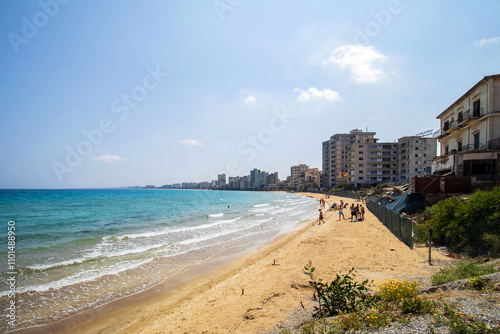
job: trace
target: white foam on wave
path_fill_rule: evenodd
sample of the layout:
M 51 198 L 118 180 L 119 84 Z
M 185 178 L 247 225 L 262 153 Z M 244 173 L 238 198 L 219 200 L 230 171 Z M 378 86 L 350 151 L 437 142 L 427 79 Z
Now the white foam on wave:
M 79 259 L 74 259 L 58 262 L 57 263 L 45 264 L 28 265 L 25 267 L 34 270 L 41 270 L 39 271 L 46 270 L 52 268 L 58 267 L 69 266 L 77 264 L 81 264 L 85 261 L 89 259 L 86 258 L 77 258 Z
M 188 232 L 203 229 L 209 228 L 214 226 L 224 224 L 231 223 L 243 218 L 244 217 L 236 217 L 236 218 L 225 220 L 218 220 L 211 223 L 194 226 L 181 228 L 171 227 L 165 229 L 141 233 L 124 235 L 120 236 L 109 236 L 103 237 L 103 240 L 113 240 L 113 238 L 117 240 L 129 239 L 148 238 L 154 237 L 176 233 Z
M 34 265 L 29 265 L 25 267 L 33 270 L 37 270 L 41 271 L 46 270 L 75 265 L 80 265 L 87 261 L 94 260 L 100 258 L 110 258 L 143 253 L 150 251 L 150 250 L 160 248 L 166 246 L 165 244 L 157 244 L 141 247 L 130 249 L 130 248 L 112 252 L 109 248 L 109 244 L 103 243 L 98 245 L 93 249 L 85 256 L 81 258 L 73 259 L 54 263 L 50 263 Z
M 104 257 L 108 258 L 117 257 L 135 254 L 144 253 L 157 248 L 165 247 L 167 245 L 163 244 L 156 244 L 140 247 L 130 249 L 130 248 L 125 249 L 117 251 L 113 251 L 108 249 L 104 243 L 102 246 L 92 250 L 89 255 L 89 259 Z
M 217 213 L 219 214 L 213 214 L 207 216 L 210 218 L 219 218 L 224 216 L 224 213 Z
M 306 213 L 306 211 L 302 210 L 300 211 L 288 214 L 287 217 L 292 217 L 300 215 Z
M 270 213 L 273 215 L 280 213 L 296 210 L 294 209 L 297 209 L 297 206 L 292 207 L 278 208 L 279 209 L 275 210 L 272 212 Z
M 37 292 L 44 292 L 52 289 L 55 290 L 68 286 L 76 284 L 80 284 L 96 280 L 108 275 L 117 275 L 128 270 L 132 270 L 154 260 L 153 258 L 136 261 L 123 261 L 111 266 L 98 268 L 100 270 L 90 270 L 80 271 L 67 277 L 41 285 L 32 285 L 24 287 L 19 287 L 16 292 L 18 293 L 22 293 L 30 291 Z M 0 293 L 0 297 L 7 295 L 10 291 L 4 291 Z
M 221 237 L 228 235 L 232 233 L 243 232 L 241 231 L 247 230 L 259 225 L 259 224 L 270 221 L 270 220 L 274 219 L 272 216 L 271 218 L 251 221 L 249 221 L 250 223 L 245 225 L 244 228 L 238 229 L 230 229 L 220 233 L 210 234 L 205 236 L 201 236 L 187 239 L 180 242 L 179 243 L 179 244 L 186 245 L 192 244 L 194 243 L 201 242 Z
M 270 203 L 266 203 L 264 204 L 257 204 L 252 206 L 256 208 L 268 206 L 270 205 Z

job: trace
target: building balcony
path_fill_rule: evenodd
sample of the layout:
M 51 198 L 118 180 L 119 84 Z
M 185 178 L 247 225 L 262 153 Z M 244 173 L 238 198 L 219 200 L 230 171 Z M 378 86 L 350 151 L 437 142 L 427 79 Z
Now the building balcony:
M 436 138 L 439 140 L 445 137 L 451 133 L 445 133 L 447 132 L 443 129 L 439 129 Z
M 463 126 L 475 119 L 481 118 L 481 117 L 485 115 L 484 109 L 482 108 L 479 108 L 475 109 L 470 109 L 466 111 L 459 113 L 457 120 L 457 122 L 459 126 Z
M 479 143 L 473 143 L 475 144 L 471 144 L 463 146 L 462 147 L 462 151 L 480 150 L 484 150 L 488 149 L 487 145 Z

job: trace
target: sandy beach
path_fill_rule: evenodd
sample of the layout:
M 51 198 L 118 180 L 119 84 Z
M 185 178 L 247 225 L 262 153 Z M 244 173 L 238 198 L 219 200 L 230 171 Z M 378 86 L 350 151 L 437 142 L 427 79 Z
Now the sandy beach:
M 206 274 L 196 275 L 196 270 L 188 271 L 149 291 L 85 313 L 46 328 L 30 329 L 30 333 L 54 332 L 63 333 L 253 333 L 269 331 L 287 319 L 291 313 L 301 307 L 301 303 L 308 308 L 313 302 L 310 297 L 312 292 L 306 287 L 308 279 L 303 273 L 303 268 L 310 259 L 316 268 L 317 275 L 324 279 L 330 279 L 340 272 L 345 273 L 354 266 L 359 280 L 368 279 L 381 282 L 394 278 L 425 277 L 437 270 L 437 266 L 430 267 L 427 263 L 427 250 L 423 248 L 411 249 L 399 240 L 367 210 L 364 222 L 351 222 L 347 219 L 339 221 L 338 211 L 324 211 L 325 224 L 318 225 L 316 219 L 303 223 L 299 229 L 278 239 L 256 251 L 223 265 L 216 262 L 210 264 Z M 341 198 L 334 196 L 326 199 L 327 209 L 334 201 L 339 202 Z M 441 253 L 433 252 L 433 260 L 446 259 Z M 318 194 L 305 194 L 320 199 L 326 196 Z M 343 198 L 344 202 L 353 203 L 352 199 Z M 345 217 L 349 218 L 350 212 L 344 210 Z

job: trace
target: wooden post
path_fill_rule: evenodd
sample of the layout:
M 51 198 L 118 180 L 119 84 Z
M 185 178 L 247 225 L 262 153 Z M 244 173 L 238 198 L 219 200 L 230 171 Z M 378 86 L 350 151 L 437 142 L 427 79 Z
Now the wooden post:
M 432 265 L 431 253 L 432 241 L 432 226 L 430 226 L 429 231 L 429 246 L 428 259 L 429 265 Z

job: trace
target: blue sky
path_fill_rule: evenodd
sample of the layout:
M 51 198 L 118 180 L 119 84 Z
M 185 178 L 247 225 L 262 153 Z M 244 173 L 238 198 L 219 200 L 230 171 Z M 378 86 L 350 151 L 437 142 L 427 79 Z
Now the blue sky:
M 382 142 L 440 127 L 436 116 L 486 75 L 500 73 L 500 2 L 492 0 L 476 1 L 385 0 L 381 1 L 206 0 L 194 1 L 79 1 L 57 0 L 23 1 L 0 1 L 0 55 L 0 107 L 0 188 L 46 188 L 103 187 L 209 181 L 219 173 L 246 175 L 254 168 L 278 173 L 283 180 L 290 172 L 290 166 L 301 163 L 321 168 L 321 143 L 336 133 L 348 133 L 353 127 L 376 132 Z

